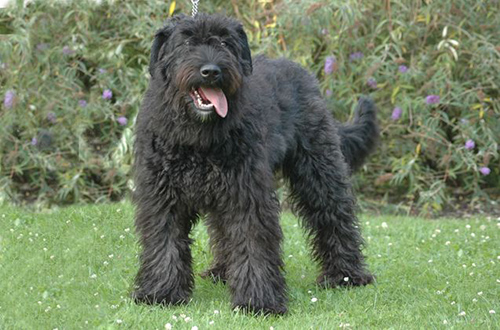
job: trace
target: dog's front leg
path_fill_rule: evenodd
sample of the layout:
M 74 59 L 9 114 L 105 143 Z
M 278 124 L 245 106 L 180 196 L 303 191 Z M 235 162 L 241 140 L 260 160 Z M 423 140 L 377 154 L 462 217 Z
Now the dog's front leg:
M 279 223 L 279 203 L 272 189 L 272 175 L 264 176 L 260 173 L 251 173 L 247 172 L 247 176 L 237 177 L 239 182 L 229 185 L 231 191 L 225 192 L 229 198 L 218 211 L 214 221 L 220 221 L 219 226 L 215 226 L 211 229 L 224 228 L 223 237 L 219 237 L 219 244 L 218 248 L 224 250 L 227 280 L 232 294 L 232 302 L 233 308 L 256 313 L 273 314 L 282 314 L 286 312 L 286 287 L 282 271 L 283 264 L 281 256 L 281 250 L 282 232 Z M 264 179 L 258 183 L 258 179 Z
M 192 268 L 192 258 L 190 248 L 191 241 L 189 235 L 195 215 L 176 205 L 155 205 L 152 200 L 143 200 L 139 199 L 136 218 L 136 225 L 142 247 L 142 252 L 140 258 L 140 268 L 136 278 L 136 287 L 133 297 L 135 301 L 151 304 L 176 304 L 188 301 L 194 284 Z

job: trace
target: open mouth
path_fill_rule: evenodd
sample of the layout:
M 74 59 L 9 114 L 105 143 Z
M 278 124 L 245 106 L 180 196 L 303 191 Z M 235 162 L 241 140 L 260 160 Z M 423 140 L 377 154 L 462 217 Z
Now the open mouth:
M 226 117 L 228 108 L 227 101 L 226 97 L 222 90 L 217 88 L 199 87 L 191 90 L 190 95 L 193 100 L 195 107 L 202 113 L 211 113 L 215 108 L 215 112 L 222 118 Z

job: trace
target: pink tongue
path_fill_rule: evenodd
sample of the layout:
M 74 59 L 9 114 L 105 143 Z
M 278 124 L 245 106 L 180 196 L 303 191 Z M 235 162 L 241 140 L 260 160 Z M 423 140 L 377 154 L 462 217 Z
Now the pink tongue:
M 205 98 L 209 100 L 215 107 L 215 109 L 218 115 L 222 117 L 226 117 L 228 108 L 227 101 L 227 100 L 224 93 L 223 93 L 221 89 L 217 89 L 204 87 L 200 87 L 201 90 Z

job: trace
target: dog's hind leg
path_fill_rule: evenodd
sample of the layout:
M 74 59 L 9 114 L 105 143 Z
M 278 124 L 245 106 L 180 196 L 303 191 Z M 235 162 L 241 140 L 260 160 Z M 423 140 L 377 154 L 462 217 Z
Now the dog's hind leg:
M 347 167 L 340 149 L 339 140 L 331 123 L 325 121 L 319 124 L 319 131 L 309 138 L 304 137 L 294 153 L 288 156 L 284 163 L 284 174 L 289 180 L 295 209 L 301 218 L 311 240 L 314 258 L 321 264 L 322 272 L 318 279 L 318 284 L 326 287 L 366 285 L 374 281 L 374 277 L 366 270 L 361 248 L 363 243 L 355 212 L 355 199 L 352 193 Z
M 219 282 L 226 283 L 227 279 L 227 264 L 228 254 L 225 248 L 224 243 L 225 229 L 220 222 L 215 219 L 210 214 L 207 219 L 208 228 L 210 245 L 213 256 L 213 260 L 209 268 L 200 274 L 201 278 L 210 279 L 215 283 Z
M 190 248 L 191 241 L 189 233 L 196 218 L 196 214 L 178 206 L 163 206 L 154 205 L 151 199 L 138 202 L 136 225 L 142 247 L 142 252 L 140 258 L 140 268 L 136 278 L 136 287 L 132 298 L 137 302 L 141 302 L 149 304 L 175 304 L 187 302 L 191 294 L 194 283 L 192 268 L 192 258 Z

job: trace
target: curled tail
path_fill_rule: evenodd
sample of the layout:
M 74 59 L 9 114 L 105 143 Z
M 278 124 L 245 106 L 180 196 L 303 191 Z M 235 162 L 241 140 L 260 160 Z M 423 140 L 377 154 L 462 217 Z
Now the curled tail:
M 341 142 L 341 150 L 352 172 L 361 167 L 368 155 L 375 149 L 379 136 L 379 130 L 376 118 L 376 108 L 372 99 L 367 97 L 361 97 L 355 112 L 355 118 L 353 122 L 348 124 L 343 124 L 339 127 L 339 131 Z

